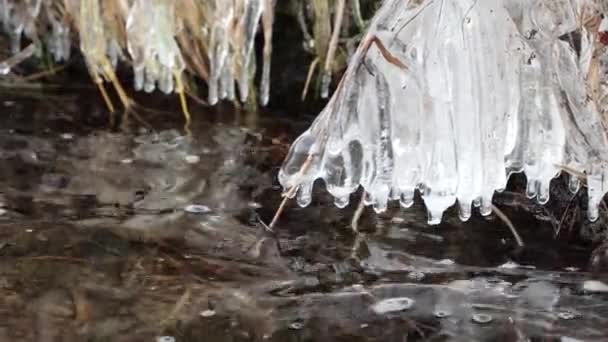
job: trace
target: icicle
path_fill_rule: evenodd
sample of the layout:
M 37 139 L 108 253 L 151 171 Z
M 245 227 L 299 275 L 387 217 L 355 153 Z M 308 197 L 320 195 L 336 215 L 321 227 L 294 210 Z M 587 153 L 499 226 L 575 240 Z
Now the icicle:
M 349 195 L 345 195 L 347 196 L 339 197 L 335 197 L 334 202 L 335 206 L 342 209 L 347 207 L 350 201 L 350 199 Z
M 299 206 L 304 207 L 309 206 L 312 200 L 312 194 L 313 184 L 311 183 L 306 183 L 301 186 L 300 187 L 297 194 L 297 202 Z
M 202 1 L 139 0 L 0 0 L 0 21 L 5 32 L 9 37 L 9 43 L 13 54 L 20 52 L 23 37 L 37 44 L 44 43 L 56 62 L 60 62 L 69 59 L 73 35 L 71 28 L 79 35 L 80 49 L 94 81 L 116 79 L 113 73 L 119 61 L 130 59 L 134 74 L 133 84 L 136 90 L 151 91 L 158 88 L 164 92 L 175 92 L 176 75 L 182 75 L 187 68 L 182 53 L 205 51 L 207 59 L 197 55 L 190 56 L 188 72 L 194 71 L 209 83 L 209 103 L 214 104 L 221 99 L 234 100 L 238 81 L 240 99 L 247 100 L 256 65 L 253 49 L 259 27 L 263 25 L 264 46 L 259 97 L 260 103 L 267 104 L 269 99 L 274 11 L 276 0 L 244 0 L 232 1 L 216 0 Z
M 263 63 L 260 90 L 260 103 L 264 106 L 268 104 L 270 93 L 270 75 L 272 51 L 273 41 L 272 43 L 273 35 L 274 9 L 275 0 L 264 0 L 265 2 L 262 22 L 263 20 L 264 38 Z
M 148 66 L 144 69 L 145 73 L 145 77 L 144 88 L 143 88 L 145 92 L 150 93 L 154 91 L 156 87 L 156 76 L 154 71 L 151 66 Z
M 332 68 L 342 28 L 342 24 L 345 7 L 345 0 L 338 0 L 334 3 L 336 4 L 335 11 L 335 19 L 333 25 L 332 33 L 328 48 L 321 84 L 321 97 L 326 99 L 329 95 L 329 90 L 333 68 Z
M 78 27 L 80 27 L 80 48 L 87 62 L 88 67 L 93 79 L 98 79 L 106 73 L 103 72 L 104 66 L 104 60 L 107 49 L 107 43 L 102 15 L 100 6 L 98 0 L 84 0 L 80 2 Z
M 171 70 L 165 67 L 162 67 L 162 69 L 160 73 L 159 82 L 159 89 L 166 94 L 168 94 L 172 93 L 174 89 L 173 78 L 173 74 Z
M 135 90 L 140 91 L 143 89 L 145 76 L 144 75 L 144 67 L 140 65 L 134 65 L 133 69 L 134 75 L 134 85 L 133 85 Z
M 324 72 L 321 79 L 321 98 L 325 99 L 328 98 L 329 94 L 329 90 L 331 82 L 331 73 Z
M 575 176 L 571 175 L 569 178 L 569 189 L 572 193 L 576 193 L 579 191 L 581 184 L 580 180 Z
M 251 65 L 250 63 L 252 56 L 254 43 L 259 21 L 264 8 L 264 0 L 244 0 L 244 12 L 241 16 L 239 25 L 241 32 L 243 41 L 240 47 L 240 75 L 238 79 L 239 89 L 239 93 L 241 101 L 245 102 L 249 95 L 249 84 L 250 78 L 249 74 Z
M 217 103 L 220 98 L 225 98 L 223 94 L 219 94 L 221 88 L 227 96 L 231 91 L 229 90 L 234 86 L 229 84 L 234 82 L 232 75 L 232 68 L 230 48 L 230 25 L 234 17 L 234 9 L 230 2 L 222 0 L 215 0 L 213 19 L 213 24 L 210 31 L 210 42 L 208 51 L 210 63 L 210 76 L 208 82 L 209 93 L 208 98 L 209 103 L 213 105 Z
M 144 90 L 151 93 L 157 86 L 166 93 L 174 91 L 174 75 L 179 74 L 185 69 L 185 64 L 175 38 L 177 32 L 174 2 L 169 0 L 135 0 L 129 11 L 127 22 L 127 29 L 128 49 L 133 61 L 135 68 L 144 68 Z
M 471 218 L 473 206 L 483 215 L 492 214 L 492 195 L 506 187 L 508 177 L 515 172 L 524 172 L 528 179 L 526 194 L 542 204 L 549 202 L 551 180 L 564 168 L 587 176 L 589 199 L 589 219 L 597 220 L 599 203 L 608 189 L 608 142 L 597 91 L 608 94 L 604 70 L 608 57 L 596 34 L 577 21 L 582 18 L 580 6 L 592 6 L 588 0 L 473 0 L 415 1 L 386 0 L 373 19 L 369 31 L 351 60 L 343 79 L 326 107 L 309 130 L 296 140 L 279 174 L 279 180 L 286 189 L 321 177 L 338 204 L 361 185 L 365 192 L 364 205 L 373 205 L 377 212 L 385 210 L 387 201 L 399 198 L 402 207 L 412 206 L 415 189 L 419 190 L 427 208 L 429 224 L 439 224 L 445 210 L 457 202 L 461 220 Z M 581 54 L 560 37 L 581 30 Z M 570 187 L 573 191 L 578 189 L 580 182 L 572 178 Z M 361 153 L 349 153 L 350 146 L 361 146 Z M 307 155 L 314 157 L 311 165 L 306 165 Z

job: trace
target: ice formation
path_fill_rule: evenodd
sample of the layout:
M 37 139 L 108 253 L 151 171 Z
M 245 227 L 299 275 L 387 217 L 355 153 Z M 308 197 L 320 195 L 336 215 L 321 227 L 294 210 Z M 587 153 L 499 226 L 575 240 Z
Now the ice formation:
M 70 55 L 70 28 L 65 17 L 61 16 L 57 5 L 50 0 L 0 0 L 0 20 L 3 29 L 9 36 L 12 55 L 20 52 L 22 48 L 22 38 L 25 37 L 34 42 L 40 42 L 43 34 L 50 53 L 54 56 L 57 61 L 67 60 Z M 40 17 L 44 17 L 48 24 L 48 28 L 41 29 L 37 23 Z
M 170 0 L 0 0 L 0 21 L 4 30 L 10 37 L 12 53 L 16 54 L 21 51 L 23 36 L 34 42 L 40 52 L 45 46 L 57 62 L 67 60 L 70 55 L 72 40 L 78 36 L 80 47 L 92 76 L 96 82 L 110 79 L 119 60 L 126 60 L 133 65 L 135 89 L 151 92 L 157 88 L 168 94 L 176 90 L 178 78 L 185 70 L 202 78 L 209 83 L 209 103 L 214 104 L 221 99 L 233 100 L 236 96 L 235 85 L 238 85 L 238 94 L 243 102 L 249 95 L 255 68 L 254 43 L 257 32 L 263 29 L 264 47 L 260 89 L 260 102 L 265 105 L 268 101 L 275 0 L 211 0 L 207 1 L 189 0 L 174 1 Z
M 177 31 L 176 25 L 175 6 L 174 2 L 170 0 L 135 0 L 129 11 L 126 28 L 127 28 L 128 49 L 133 61 L 134 79 L 134 86 L 136 90 L 144 89 L 147 93 L 155 90 L 156 86 L 165 93 L 172 93 L 174 89 L 174 78 L 181 77 L 181 73 L 185 68 L 185 63 L 174 37 Z
M 263 24 L 265 44 L 263 58 L 263 64 L 260 99 L 263 105 L 268 102 L 270 82 L 270 67 L 272 48 L 272 27 L 274 19 L 274 0 L 248 0 L 242 1 L 242 5 L 236 7 L 234 2 L 222 0 L 210 1 L 209 11 L 213 18 L 210 22 L 209 35 L 210 44 L 208 51 L 210 63 L 209 92 L 209 104 L 215 104 L 220 99 L 227 99 L 231 100 L 235 98 L 235 78 L 238 82 L 240 100 L 245 101 L 249 94 L 249 90 L 251 69 L 254 65 L 252 61 L 255 36 L 260 22 Z
M 461 220 L 471 217 L 472 206 L 479 207 L 482 216 L 491 214 L 493 193 L 503 190 L 511 173 L 523 172 L 528 177 L 527 196 L 545 204 L 549 199 L 550 181 L 563 170 L 585 173 L 589 197 L 588 218 L 598 219 L 598 205 L 608 188 L 608 141 L 602 115 L 606 108 L 606 68 L 608 61 L 603 35 L 608 23 L 601 13 L 601 3 L 590 0 L 386 0 L 372 21 L 368 34 L 352 59 L 346 72 L 329 103 L 309 129 L 295 141 L 279 174 L 280 182 L 297 200 L 302 207 L 310 204 L 314 180 L 322 178 L 339 207 L 347 206 L 351 194 L 361 186 L 365 190 L 364 203 L 382 213 L 390 200 L 399 200 L 403 207 L 412 206 L 415 190 L 419 191 L 427 208 L 429 224 L 439 224 L 445 210 L 457 202 Z M 580 179 L 571 176 L 571 190 L 579 189 Z
M 80 3 L 74 2 L 71 3 L 74 12 L 80 14 L 77 18 L 77 24 L 80 28 L 89 26 L 91 29 L 83 30 L 80 35 L 80 48 L 85 58 L 86 63 L 92 78 L 98 82 L 106 76 L 109 60 L 107 57 L 108 51 L 108 39 L 107 30 L 104 24 L 100 3 L 94 0 L 84 0 Z

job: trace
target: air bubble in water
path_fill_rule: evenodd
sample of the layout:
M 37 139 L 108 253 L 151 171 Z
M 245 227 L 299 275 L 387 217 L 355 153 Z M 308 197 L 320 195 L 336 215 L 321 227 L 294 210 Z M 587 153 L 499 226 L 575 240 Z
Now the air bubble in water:
M 202 214 L 211 212 L 211 209 L 204 205 L 192 204 L 185 207 L 184 210 L 185 211 L 189 213 L 196 214 Z
M 437 318 L 445 318 L 450 316 L 452 314 L 448 311 L 444 310 L 436 310 L 434 314 Z
M 200 162 L 200 157 L 196 155 L 188 155 L 184 157 L 184 159 L 187 163 L 191 164 L 195 164 L 199 162 Z
M 206 318 L 207 318 L 215 316 L 216 312 L 214 310 L 208 309 L 209 310 L 205 310 L 201 312 L 200 311 L 200 316 Z
M 573 313 L 569 311 L 564 311 L 557 314 L 558 318 L 565 320 L 571 320 L 577 317 L 576 316 L 574 313 Z
M 499 266 L 498 267 L 498 268 L 507 269 L 517 269 L 521 267 L 522 266 L 517 263 L 512 261 L 509 261 Z
M 174 337 L 172 336 L 161 336 L 156 338 L 156 342 L 174 342 L 176 341 Z
M 289 327 L 290 329 L 295 330 L 299 330 L 303 328 L 304 327 L 303 323 L 299 322 L 294 322 L 289 325 Z
M 60 135 L 63 140 L 72 140 L 74 137 L 74 135 L 70 133 L 64 133 Z
M 438 262 L 438 264 L 443 265 L 453 265 L 455 264 L 454 260 L 450 259 L 443 259 Z
M 11 70 L 11 67 L 6 63 L 0 63 L 0 75 L 4 76 L 9 74 Z
M 477 313 L 472 316 L 472 319 L 475 323 L 484 324 L 490 323 L 493 319 L 494 318 L 490 315 L 489 314 Z
M 608 291 L 608 284 L 605 283 L 600 281 L 594 280 L 588 280 L 583 283 L 583 290 L 588 292 L 603 293 L 607 293 Z
M 415 301 L 413 299 L 406 297 L 398 297 L 394 298 L 391 298 L 380 301 L 373 305 L 372 308 L 373 311 L 378 314 L 383 314 L 402 311 L 410 309 L 414 305 Z

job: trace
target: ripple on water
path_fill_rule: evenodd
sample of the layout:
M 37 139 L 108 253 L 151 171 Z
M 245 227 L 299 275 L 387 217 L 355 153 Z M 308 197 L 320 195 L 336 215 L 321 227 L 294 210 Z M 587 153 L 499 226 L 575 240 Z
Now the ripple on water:
M 440 318 L 445 318 L 450 316 L 452 314 L 449 311 L 440 309 L 441 310 L 436 310 L 434 313 L 435 317 Z

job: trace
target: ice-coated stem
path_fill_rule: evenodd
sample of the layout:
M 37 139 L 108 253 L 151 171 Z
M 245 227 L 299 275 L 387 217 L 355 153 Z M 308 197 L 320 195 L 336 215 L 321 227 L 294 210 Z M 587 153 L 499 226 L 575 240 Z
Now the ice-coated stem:
M 296 165 L 300 165 L 303 152 L 316 145 L 318 154 L 306 179 L 308 185 L 320 177 L 340 208 L 344 206 L 350 194 L 362 187 L 367 196 L 365 204 L 372 205 L 377 212 L 385 210 L 388 201 L 400 199 L 405 208 L 412 204 L 415 191 L 419 192 L 426 205 L 430 224 L 439 224 L 446 209 L 458 203 L 461 219 L 467 221 L 476 207 L 484 217 L 494 212 L 506 222 L 519 244 L 524 244 L 511 223 L 493 209 L 492 199 L 496 191 L 504 190 L 509 177 L 515 173 L 524 173 L 528 180 L 526 194 L 542 205 L 549 201 L 551 180 L 565 170 L 572 174 L 584 174 L 588 184 L 589 204 L 588 219 L 595 220 L 599 217 L 598 206 L 608 189 L 608 139 L 603 118 L 608 97 L 608 63 L 608 51 L 600 36 L 608 27 L 608 20 L 600 15 L 604 9 L 597 0 L 410 0 L 386 0 L 371 21 L 369 30 L 351 59 L 344 75 L 326 107 L 312 125 L 294 144 L 279 174 L 279 180 L 286 189 L 297 183 Z M 562 37 L 581 36 L 580 42 L 568 42 Z M 308 187 L 301 206 L 310 203 Z M 575 191 L 581 183 L 574 179 L 569 186 Z
M 281 215 L 284 210 L 286 205 L 289 200 L 294 197 L 300 185 L 301 184 L 295 184 L 288 189 L 286 193 L 283 194 L 283 199 L 280 204 L 271 222 L 268 226 L 269 230 L 273 230 Z M 314 155 L 309 154 L 306 159 L 298 173 L 300 177 L 304 176 L 312 164 L 314 159 Z

